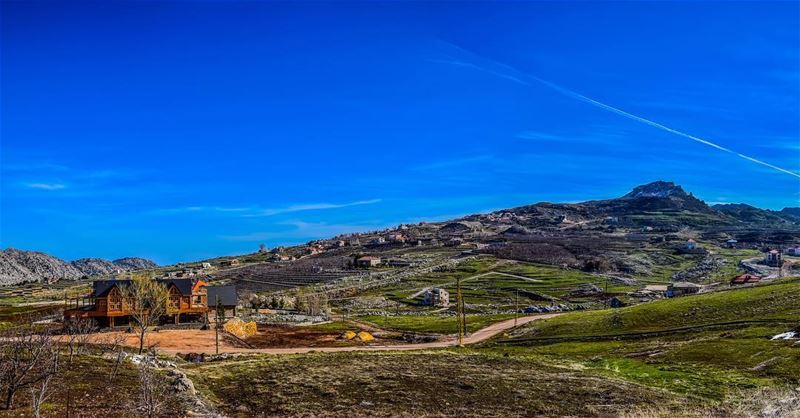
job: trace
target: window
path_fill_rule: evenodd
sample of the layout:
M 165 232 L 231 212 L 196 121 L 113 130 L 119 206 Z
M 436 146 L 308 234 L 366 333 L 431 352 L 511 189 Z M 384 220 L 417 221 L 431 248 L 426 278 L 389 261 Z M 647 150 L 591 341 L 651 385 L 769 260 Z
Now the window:
M 168 308 L 171 310 L 180 310 L 180 301 L 181 297 L 180 293 L 176 287 L 172 286 L 169 290 L 169 295 Z
M 118 288 L 114 287 L 109 293 L 108 298 L 108 311 L 122 311 L 122 299 Z

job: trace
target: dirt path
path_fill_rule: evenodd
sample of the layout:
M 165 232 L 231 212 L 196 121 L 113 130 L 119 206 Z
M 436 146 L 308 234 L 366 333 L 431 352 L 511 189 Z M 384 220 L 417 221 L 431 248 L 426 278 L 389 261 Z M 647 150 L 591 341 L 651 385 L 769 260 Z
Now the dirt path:
M 220 338 L 220 353 L 253 353 L 276 354 L 300 354 L 312 352 L 390 351 L 413 350 L 450 347 L 459 345 L 455 337 L 449 337 L 439 341 L 428 343 L 373 346 L 317 347 L 267 348 L 257 348 L 251 349 L 231 346 Z M 191 352 L 211 354 L 215 353 L 215 335 L 213 331 L 190 330 L 164 330 L 164 331 L 148 333 L 146 345 L 156 344 L 160 352 L 177 353 L 187 353 Z M 490 325 L 471 334 L 464 339 L 464 344 L 475 344 L 486 340 L 514 327 L 514 320 L 510 319 Z M 523 316 L 518 318 L 518 326 L 534 321 L 555 317 L 561 313 L 530 316 Z M 109 340 L 115 333 L 94 334 L 93 342 L 98 343 Z M 126 337 L 126 345 L 138 348 L 138 341 L 134 335 L 130 334 L 118 333 Z

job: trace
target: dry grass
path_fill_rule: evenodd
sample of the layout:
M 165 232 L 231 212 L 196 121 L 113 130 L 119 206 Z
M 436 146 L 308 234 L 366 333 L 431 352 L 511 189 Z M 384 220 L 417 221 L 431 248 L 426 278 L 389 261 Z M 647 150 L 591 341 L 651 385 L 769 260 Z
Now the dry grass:
M 614 379 L 598 377 L 575 370 L 551 367 L 522 356 L 502 356 L 476 350 L 445 350 L 439 351 L 413 352 L 313 354 L 298 356 L 255 356 L 222 363 L 211 363 L 188 366 L 188 372 L 197 387 L 212 399 L 223 412 L 232 416 L 564 416 L 615 416 L 617 411 L 652 404 L 676 405 L 678 400 L 675 395 Z

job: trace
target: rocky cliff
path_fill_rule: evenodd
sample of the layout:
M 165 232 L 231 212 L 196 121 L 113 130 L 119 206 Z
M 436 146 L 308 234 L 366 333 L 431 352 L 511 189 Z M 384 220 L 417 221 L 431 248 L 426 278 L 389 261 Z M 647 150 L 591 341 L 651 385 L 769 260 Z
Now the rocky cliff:
M 124 258 L 112 261 L 96 258 L 85 258 L 69 262 L 42 252 L 20 250 L 11 248 L 0 251 L 0 286 L 29 282 L 53 282 L 64 279 L 73 280 L 86 276 L 100 276 L 113 274 L 119 271 L 128 271 L 158 267 L 153 261 L 140 258 Z

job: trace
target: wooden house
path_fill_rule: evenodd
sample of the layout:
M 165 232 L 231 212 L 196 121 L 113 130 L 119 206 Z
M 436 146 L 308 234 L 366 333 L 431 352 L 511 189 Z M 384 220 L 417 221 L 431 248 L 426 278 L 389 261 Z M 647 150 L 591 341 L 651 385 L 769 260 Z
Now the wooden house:
M 100 280 L 92 283 L 92 292 L 85 296 L 71 300 L 64 312 L 64 319 L 93 319 L 102 327 L 111 327 L 124 324 L 129 322 L 134 301 L 122 298 L 122 289 L 132 284 L 131 280 Z M 209 309 L 208 294 L 208 284 L 201 280 L 193 278 L 166 278 L 162 279 L 153 279 L 166 286 L 168 295 L 166 314 L 160 319 L 173 321 L 178 324 L 182 319 L 189 320 L 195 320 L 204 319 Z

